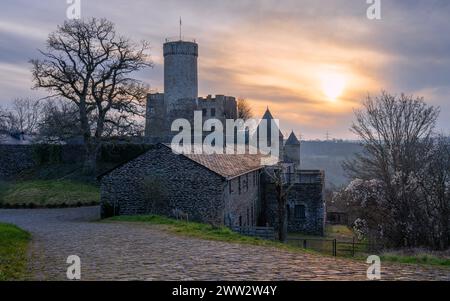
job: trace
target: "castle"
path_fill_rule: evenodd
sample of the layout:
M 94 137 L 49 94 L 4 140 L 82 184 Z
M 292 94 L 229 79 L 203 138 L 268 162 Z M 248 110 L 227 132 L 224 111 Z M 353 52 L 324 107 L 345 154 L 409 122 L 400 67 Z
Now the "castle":
M 218 119 L 224 123 L 226 119 L 237 119 L 237 103 L 235 97 L 219 95 L 213 98 L 210 94 L 205 98 L 198 97 L 198 44 L 194 41 L 173 41 L 167 40 L 163 47 L 164 63 L 164 93 L 153 93 L 148 95 L 147 99 L 146 120 L 145 135 L 150 141 L 165 142 L 169 142 L 174 133 L 170 131 L 171 123 L 176 119 L 182 118 L 193 122 L 193 111 L 202 111 L 203 119 L 213 118 Z
M 198 97 L 198 61 L 199 47 L 195 41 L 186 41 L 181 40 L 167 40 L 163 47 L 164 59 L 164 93 L 150 93 L 147 98 L 145 137 L 154 146 L 138 157 L 117 167 L 101 177 L 101 204 L 102 216 L 144 214 L 152 213 L 173 216 L 173 212 L 184 212 L 194 220 L 234 227 L 277 226 L 278 203 L 274 181 L 264 171 L 275 166 L 261 166 L 261 155 L 241 154 L 204 154 L 176 153 L 169 143 L 176 133 L 171 131 L 171 125 L 174 120 L 182 118 L 193 123 L 194 111 L 201 111 L 203 121 L 213 118 L 225 123 L 226 119 L 238 119 L 237 103 L 235 97 L 220 95 L 203 97 Z M 280 149 L 277 167 L 282 166 L 287 185 L 291 187 L 287 202 L 287 218 L 289 231 L 313 234 L 323 234 L 325 221 L 324 186 L 324 172 L 317 170 L 300 170 L 300 143 L 293 131 L 286 141 L 278 128 Z M 268 107 L 262 119 L 269 121 L 274 119 Z M 269 122 L 267 130 L 271 131 Z

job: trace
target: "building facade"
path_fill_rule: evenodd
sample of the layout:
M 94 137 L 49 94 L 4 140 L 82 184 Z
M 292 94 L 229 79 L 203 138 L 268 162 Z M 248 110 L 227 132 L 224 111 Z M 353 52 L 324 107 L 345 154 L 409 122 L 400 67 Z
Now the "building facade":
M 171 131 L 171 125 L 174 120 L 180 118 L 193 122 L 194 111 L 201 112 L 202 120 L 217 119 L 224 125 L 227 119 L 237 120 L 238 116 L 237 103 L 234 97 L 222 95 L 198 97 L 198 45 L 193 41 L 167 41 L 164 45 L 164 93 L 149 94 L 147 99 L 146 126 L 145 132 L 147 141 L 155 146 L 137 158 L 118 167 L 103 176 L 101 180 L 101 207 L 103 217 L 115 215 L 158 214 L 173 216 L 182 211 L 192 220 L 235 227 L 270 226 L 277 227 L 277 196 L 272 182 L 265 176 L 266 166 L 262 165 L 262 155 L 180 154 L 175 153 L 168 144 L 175 133 Z M 272 147 L 275 143 L 279 148 L 279 155 L 276 159 L 283 167 L 284 172 L 290 180 L 286 185 L 292 186 L 288 201 L 288 230 L 294 232 L 302 232 L 310 234 L 323 234 L 325 217 L 325 209 L 323 193 L 324 177 L 322 171 L 301 171 L 300 166 L 300 143 L 293 131 L 286 142 L 278 124 L 274 137 L 271 137 L 273 116 L 268 107 L 261 120 L 267 121 L 267 146 Z M 259 130 L 250 134 L 246 132 L 246 142 L 255 135 L 260 143 Z
M 259 163 L 259 157 L 255 155 L 235 155 L 231 158 L 226 155 L 220 155 L 176 154 L 169 146 L 162 144 L 157 144 L 153 148 L 136 158 L 114 169 L 101 177 L 101 217 L 107 217 L 117 215 L 131 215 L 154 214 L 169 216 L 174 216 L 176 212 L 181 212 L 188 216 L 190 220 L 218 225 L 239 226 L 255 226 L 259 210 L 258 205 L 259 188 L 257 180 L 262 168 Z

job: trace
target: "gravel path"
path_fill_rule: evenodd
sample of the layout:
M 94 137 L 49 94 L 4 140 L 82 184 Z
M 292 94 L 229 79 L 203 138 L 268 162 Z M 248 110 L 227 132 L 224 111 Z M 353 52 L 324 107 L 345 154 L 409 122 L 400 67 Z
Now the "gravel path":
M 261 247 L 203 240 L 178 236 L 166 232 L 154 226 L 130 223 L 108 223 L 98 222 L 99 214 L 99 207 L 86 207 L 66 209 L 46 209 L 0 210 L 0 221 L 12 223 L 32 233 L 33 237 L 30 253 L 30 269 L 33 280 L 66 280 L 66 260 L 69 255 L 78 255 L 81 259 L 81 272 L 82 280 L 366 280 L 367 264 L 351 260 L 278 250 L 274 248 Z M 382 280 L 450 280 L 450 269 L 444 269 L 407 265 L 382 264 Z

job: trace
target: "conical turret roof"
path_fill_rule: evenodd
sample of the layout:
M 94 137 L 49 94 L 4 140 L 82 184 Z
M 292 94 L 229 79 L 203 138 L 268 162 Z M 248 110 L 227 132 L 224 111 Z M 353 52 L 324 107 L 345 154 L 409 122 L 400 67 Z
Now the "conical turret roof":
M 273 116 L 269 109 L 269 107 L 268 106 L 262 118 L 262 120 L 267 120 L 267 128 L 268 136 L 271 131 L 271 122 L 269 122 L 275 118 Z M 283 133 L 281 131 L 277 125 L 277 127 L 279 132 L 279 136 L 282 137 L 284 137 Z
M 262 119 L 266 120 L 270 120 L 274 119 L 268 107 L 267 108 L 262 118 Z
M 292 131 L 285 144 L 288 145 L 300 145 L 300 142 L 293 131 Z

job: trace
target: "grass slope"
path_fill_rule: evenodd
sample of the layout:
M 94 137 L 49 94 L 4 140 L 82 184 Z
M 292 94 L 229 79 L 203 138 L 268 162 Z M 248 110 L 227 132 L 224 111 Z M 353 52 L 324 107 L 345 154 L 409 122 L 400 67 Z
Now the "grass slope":
M 424 253 L 425 254 L 411 255 L 403 255 L 391 254 L 387 253 L 380 257 L 382 261 L 386 261 L 399 263 L 412 264 L 421 264 L 430 265 L 443 266 L 450 267 L 450 258 L 443 258 Z
M 266 240 L 254 237 L 244 236 L 234 232 L 226 227 L 214 227 L 210 225 L 201 223 L 180 221 L 156 215 L 143 215 L 139 216 L 117 216 L 103 220 L 107 222 L 113 221 L 126 222 L 140 222 L 148 224 L 159 225 L 170 232 L 175 234 L 192 237 L 211 240 L 247 244 L 253 245 L 275 247 L 293 251 L 316 253 L 312 251 L 302 249 L 274 241 Z
M 30 237 L 29 233 L 22 230 L 15 226 L 8 224 L 0 223 L 0 281 L 11 280 L 23 280 L 26 275 L 26 252 Z
M 94 185 L 66 180 L 31 180 L 13 183 L 6 183 L 0 184 L 0 205 L 4 207 L 53 207 L 78 206 L 94 204 L 99 202 L 99 189 Z

